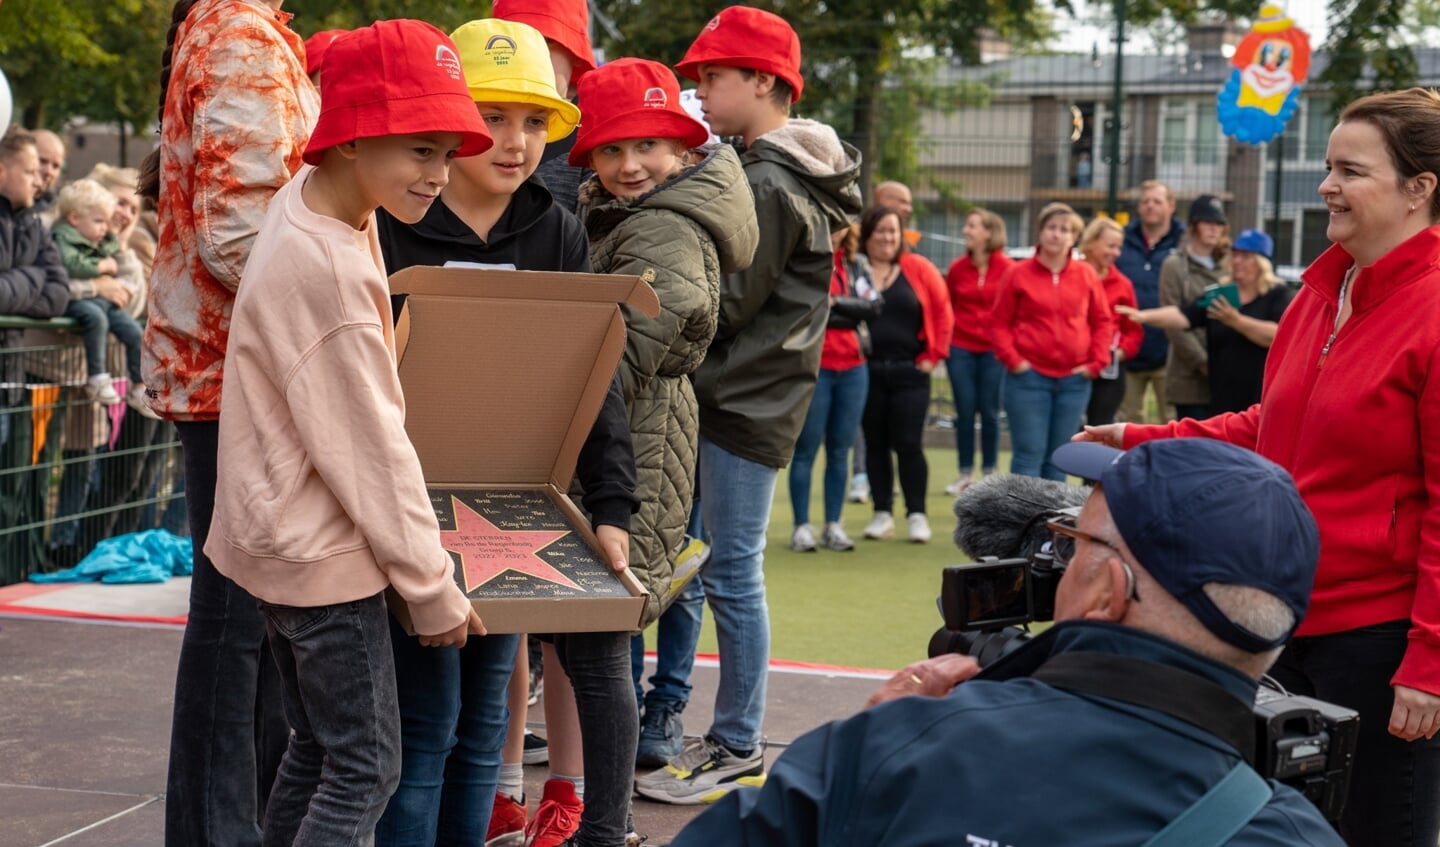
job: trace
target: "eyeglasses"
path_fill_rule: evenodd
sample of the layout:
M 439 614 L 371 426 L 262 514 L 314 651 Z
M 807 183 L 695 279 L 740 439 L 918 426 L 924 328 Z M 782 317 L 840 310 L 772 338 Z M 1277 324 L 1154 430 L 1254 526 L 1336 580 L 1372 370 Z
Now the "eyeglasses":
M 1077 550 L 1076 541 L 1081 540 L 1103 546 L 1113 551 L 1120 560 L 1125 571 L 1127 583 L 1127 598 L 1139 602 L 1139 598 L 1134 571 L 1121 549 L 1115 544 L 1104 539 L 1078 529 L 1076 525 L 1078 516 L 1066 513 L 1047 521 L 1046 526 L 1050 533 L 1052 553 L 1056 567 L 1063 570 L 1070 564 Z

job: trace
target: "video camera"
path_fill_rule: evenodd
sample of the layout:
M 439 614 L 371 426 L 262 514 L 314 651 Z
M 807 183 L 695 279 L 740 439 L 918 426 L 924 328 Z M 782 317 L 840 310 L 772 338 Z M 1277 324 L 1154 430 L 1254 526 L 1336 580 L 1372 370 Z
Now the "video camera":
M 976 564 L 945 567 L 939 606 L 945 625 L 930 638 L 929 653 L 932 657 L 950 652 L 973 656 L 983 668 L 1024 645 L 1032 636 L 1025 627 L 1032 622 L 1053 620 L 1055 596 L 1064 567 L 1057 566 L 1047 545 L 1027 559 L 983 557 Z M 1338 821 L 1343 810 L 1358 733 L 1358 716 L 1354 711 L 1311 698 L 1290 694 L 1266 677 L 1259 688 L 1253 708 L 1256 747 L 1250 760 L 1259 774 L 1290 785 L 1305 795 L 1332 823 Z M 1047 512 L 1037 518 L 1047 518 L 1059 513 Z

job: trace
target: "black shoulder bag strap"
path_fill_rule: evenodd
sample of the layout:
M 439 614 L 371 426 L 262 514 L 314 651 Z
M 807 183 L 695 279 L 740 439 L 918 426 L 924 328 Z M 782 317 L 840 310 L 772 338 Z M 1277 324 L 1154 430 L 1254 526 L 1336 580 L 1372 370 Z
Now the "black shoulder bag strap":
M 1215 683 L 1179 669 L 1147 660 L 1097 653 L 1075 652 L 1054 655 L 1029 676 L 1057 688 L 1104 697 L 1160 711 L 1215 735 L 1234 747 L 1245 759 L 1142 847 L 1221 847 L 1266 805 L 1273 793 L 1268 784 L 1252 767 L 1255 742 L 1255 728 L 1252 708 Z

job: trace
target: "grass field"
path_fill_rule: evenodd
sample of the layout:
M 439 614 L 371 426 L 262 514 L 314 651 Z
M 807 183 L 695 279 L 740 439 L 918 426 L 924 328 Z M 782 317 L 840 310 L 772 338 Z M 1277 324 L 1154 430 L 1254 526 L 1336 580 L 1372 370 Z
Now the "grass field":
M 956 522 L 943 488 L 956 477 L 954 449 L 927 449 L 930 471 L 927 510 L 935 540 L 925 545 L 906 542 L 903 515 L 897 515 L 897 538 L 884 541 L 866 541 L 860 534 L 872 516 L 871 505 L 847 503 L 841 521 L 858 546 L 851 552 L 793 553 L 788 547 L 793 525 L 787 474 L 783 470 L 778 479 L 765 556 L 765 570 L 772 634 L 772 658 L 878 669 L 895 669 L 925 656 L 929 637 L 942 624 L 935 602 L 940 590 L 941 568 L 968 560 L 951 541 Z M 821 458 L 815 467 L 811 520 L 821 519 Z M 714 633 L 708 611 L 699 649 L 703 653 L 716 653 Z M 897 493 L 896 509 L 904 510 Z M 653 626 L 647 634 L 653 646 Z M 1008 455 L 999 464 L 1008 468 Z

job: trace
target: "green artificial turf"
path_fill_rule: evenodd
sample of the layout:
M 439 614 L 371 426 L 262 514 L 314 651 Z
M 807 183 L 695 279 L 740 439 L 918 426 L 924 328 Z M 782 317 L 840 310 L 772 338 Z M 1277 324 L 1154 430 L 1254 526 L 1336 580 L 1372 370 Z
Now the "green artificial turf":
M 969 561 L 951 541 L 956 522 L 943 488 L 956 478 L 954 449 L 928 449 L 930 478 L 927 510 L 934 538 L 928 545 L 907 542 L 904 515 L 897 515 L 896 536 L 884 541 L 864 540 L 861 532 L 872 516 L 872 505 L 846 503 L 841 522 L 857 544 L 853 552 L 794 553 L 788 547 L 793 525 L 787 472 L 782 471 L 778 479 L 765 556 L 765 570 L 772 636 L 772 659 L 894 670 L 925 656 L 929 638 L 942 623 L 936 605 L 943 566 Z M 812 520 L 818 533 L 823 512 L 820 486 L 824 457 L 816 462 L 811 506 Z M 699 652 L 715 653 L 717 649 L 712 622 L 707 609 Z M 646 633 L 653 650 L 654 627 Z M 903 503 L 897 492 L 896 508 L 903 513 Z M 999 465 L 1009 467 L 1008 454 Z

